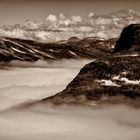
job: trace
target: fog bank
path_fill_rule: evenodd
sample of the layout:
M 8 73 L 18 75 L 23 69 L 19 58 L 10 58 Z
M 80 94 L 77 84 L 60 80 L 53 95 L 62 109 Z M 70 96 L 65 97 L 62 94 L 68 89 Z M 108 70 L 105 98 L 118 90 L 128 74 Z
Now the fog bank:
M 71 69 L 75 68 L 79 68 L 79 69 L 86 64 L 87 64 L 93 61 L 94 60 L 84 59 L 60 59 L 62 60 L 50 61 L 45 61 L 39 60 L 35 62 L 28 62 L 24 61 L 14 60 L 8 63 L 7 66 L 14 67 L 18 67 L 29 68 L 27 67 L 32 68 L 30 67 L 35 68 L 37 67 L 42 68 L 71 68 Z
M 25 103 L 31 101 L 42 99 L 61 91 L 61 90 L 65 89 L 66 85 L 75 77 L 83 66 L 91 61 L 86 60 L 82 60 L 77 61 L 73 60 L 64 60 L 51 63 L 40 61 L 33 63 L 14 61 L 4 67 L 7 69 L 0 69 L 0 132 L 0 140 L 139 140 L 140 138 L 140 109 L 131 108 L 123 105 L 98 107 L 97 104 L 96 108 L 92 108 L 81 106 L 64 106 L 54 107 L 43 104 L 31 107 L 24 110 L 20 108 L 17 110 L 7 110 L 7 112 L 3 112 L 2 110 L 12 107 L 20 103 Z
M 38 100 L 55 94 L 59 92 L 64 89 L 65 89 L 66 85 L 77 75 L 81 68 L 82 67 L 87 63 L 91 62 L 91 60 L 61 60 L 63 61 L 50 62 L 40 61 L 32 63 L 31 62 L 13 61 L 7 65 L 4 66 L 8 68 L 6 69 L 8 70 L 0 69 L 0 109 L 4 109 L 17 104 L 22 103 L 29 101 Z
M 140 136 L 140 121 L 139 117 L 140 113 L 140 110 L 121 105 L 117 106 L 105 107 L 94 109 L 83 107 L 71 107 L 69 106 L 52 108 L 47 106 L 40 107 L 36 107 L 32 109 L 24 111 L 19 111 L 11 112 L 4 114 L 0 114 L 0 139 L 5 140 L 28 140 L 26 139 L 35 140 L 89 140 L 93 139 L 94 140 L 139 140 Z

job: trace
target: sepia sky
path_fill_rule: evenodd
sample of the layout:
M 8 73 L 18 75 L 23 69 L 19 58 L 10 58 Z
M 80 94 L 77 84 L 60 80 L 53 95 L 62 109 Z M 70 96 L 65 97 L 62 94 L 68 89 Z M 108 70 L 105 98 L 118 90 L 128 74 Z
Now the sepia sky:
M 82 16 L 88 14 L 89 12 L 93 12 L 97 14 L 103 14 L 111 12 L 115 10 L 116 11 L 122 9 L 133 9 L 139 11 L 140 11 L 140 0 L 0 0 L 0 25 L 9 24 L 22 23 L 27 19 L 38 21 L 38 22 L 43 20 L 49 14 L 55 14 L 57 15 L 63 12 L 64 14 L 69 15 L 80 15 Z

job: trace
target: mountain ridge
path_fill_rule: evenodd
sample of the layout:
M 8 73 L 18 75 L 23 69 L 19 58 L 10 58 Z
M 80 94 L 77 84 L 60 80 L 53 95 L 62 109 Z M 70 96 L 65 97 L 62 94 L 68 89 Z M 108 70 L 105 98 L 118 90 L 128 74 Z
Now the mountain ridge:
M 33 62 L 40 60 L 44 60 L 53 61 L 63 59 L 79 59 L 83 58 L 90 59 L 95 59 L 98 57 L 100 57 L 110 55 L 111 50 L 112 52 L 112 47 L 114 44 L 116 39 L 103 40 L 99 38 L 86 38 L 82 40 L 75 37 L 70 38 L 69 40 L 65 40 L 53 43 L 43 43 L 35 41 L 30 40 L 26 40 L 13 38 L 5 37 L 1 37 L 0 42 L 0 61 L 3 62 L 9 62 L 13 60 L 17 60 Z

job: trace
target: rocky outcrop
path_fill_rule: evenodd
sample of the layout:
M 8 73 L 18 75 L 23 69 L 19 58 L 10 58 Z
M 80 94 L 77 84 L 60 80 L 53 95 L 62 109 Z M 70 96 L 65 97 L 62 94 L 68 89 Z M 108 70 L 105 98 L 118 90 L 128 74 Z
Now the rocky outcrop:
M 106 103 L 113 102 L 119 102 L 124 103 L 124 100 L 138 100 L 139 104 L 140 102 L 140 70 L 139 72 L 140 64 L 140 56 L 135 56 L 137 57 L 120 57 L 122 58 L 117 57 L 111 58 L 107 60 L 99 60 L 101 61 L 96 60 L 96 61 L 86 65 L 79 73 L 74 79 L 66 88 L 66 89 L 59 93 L 49 98 L 41 100 L 44 102 L 45 101 L 50 102 L 55 104 L 70 103 L 90 104 L 93 102 L 99 103 L 106 102 Z
M 120 52 L 122 51 L 126 51 L 124 52 L 128 51 L 132 52 L 133 50 L 133 52 L 140 51 L 140 24 L 132 24 L 124 28 L 120 36 L 120 37 L 117 42 L 115 46 L 114 53 Z
M 82 40 L 79 39 L 74 37 L 66 41 L 61 41 L 54 43 L 42 43 L 34 41 L 28 40 L 17 39 L 15 38 L 1 37 L 0 42 L 0 62 L 5 62 L 13 60 L 29 61 L 33 62 L 39 60 L 50 60 L 69 59 L 78 59 L 82 58 L 93 59 L 110 55 L 110 54 L 112 51 L 112 47 L 114 44 L 116 39 L 102 40 L 99 38 L 86 38 Z
M 69 83 L 65 90 L 51 97 L 41 100 L 40 103 L 46 103 L 61 104 L 66 103 L 66 104 L 70 103 L 79 104 L 86 104 L 91 105 L 100 104 L 107 103 L 105 104 L 111 103 L 115 104 L 116 103 L 123 103 L 135 106 L 140 106 L 140 56 L 139 54 L 135 55 L 130 55 L 130 51 L 132 53 L 137 52 L 139 51 L 134 49 L 135 45 L 137 45 L 137 48 L 140 47 L 139 36 L 140 32 L 139 27 L 140 27 L 137 23 L 137 25 L 131 25 L 127 27 L 123 30 L 121 35 L 119 39 L 116 44 L 114 52 L 119 52 L 118 54 L 115 54 L 111 56 L 98 59 L 97 59 L 93 62 L 83 67 L 79 73 L 73 80 L 73 81 Z M 124 50 L 126 54 L 120 54 L 122 53 L 119 53 Z

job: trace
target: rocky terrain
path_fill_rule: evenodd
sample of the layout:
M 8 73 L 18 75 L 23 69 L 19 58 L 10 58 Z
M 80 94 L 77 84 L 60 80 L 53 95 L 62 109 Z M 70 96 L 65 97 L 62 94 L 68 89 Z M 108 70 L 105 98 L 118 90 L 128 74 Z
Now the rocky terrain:
M 114 103 L 112 104 L 121 103 L 128 104 L 134 106 L 139 106 L 140 104 L 140 48 L 140 39 L 139 41 L 140 33 L 140 25 L 138 24 L 132 24 L 134 25 L 130 25 L 123 30 L 120 37 L 116 43 L 114 51 L 114 54 L 107 57 L 102 57 L 89 64 L 88 64 L 81 69 L 78 75 L 74 78 L 63 91 L 55 95 L 48 98 L 46 98 L 38 102 L 39 103 L 51 103 L 59 105 L 60 104 L 66 103 L 66 104 L 70 103 L 79 104 L 85 104 L 92 105 L 108 103 L 107 104 Z
M 93 37 L 89 38 L 81 39 L 81 40 L 76 37 L 72 37 L 68 40 L 61 41 L 53 43 L 43 43 L 30 40 L 26 40 L 13 38 L 5 37 L 1 37 L 0 40 L 0 62 L 9 62 L 13 60 L 17 60 L 34 62 L 38 60 L 45 60 L 52 61 L 50 60 L 68 59 L 81 59 L 79 58 L 95 59 L 100 57 L 104 57 L 108 55 L 112 52 L 114 44 L 116 39 L 102 40 L 103 39 Z

